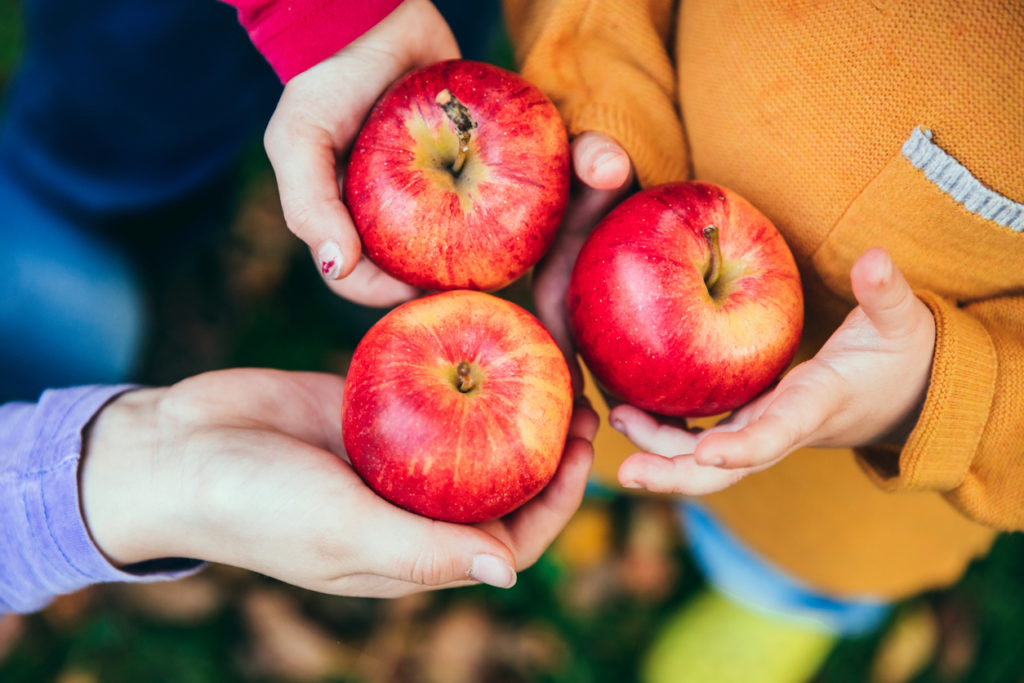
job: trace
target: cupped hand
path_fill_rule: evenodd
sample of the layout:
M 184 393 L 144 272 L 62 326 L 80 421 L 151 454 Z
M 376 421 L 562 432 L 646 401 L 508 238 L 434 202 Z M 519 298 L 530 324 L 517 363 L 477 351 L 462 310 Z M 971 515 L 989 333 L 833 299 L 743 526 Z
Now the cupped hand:
M 289 80 L 264 135 L 264 144 L 276 176 L 285 219 L 289 229 L 308 245 L 318 268 L 333 292 L 360 304 L 385 307 L 413 298 L 419 291 L 391 277 L 361 255 L 361 244 L 350 214 L 342 202 L 340 186 L 341 158 L 349 149 L 370 109 L 386 88 L 408 70 L 459 56 L 458 46 L 446 22 L 429 0 L 407 0 L 369 31 L 331 57 Z
M 903 443 L 916 421 L 927 391 L 934 348 L 935 322 L 930 310 L 918 299 L 884 250 L 877 248 L 865 252 L 851 268 L 851 282 L 858 305 L 814 357 L 795 367 L 773 388 L 717 425 L 702 431 L 688 430 L 684 421 L 657 418 L 629 405 L 619 405 L 610 412 L 610 422 L 644 452 L 633 454 L 622 463 L 617 476 L 624 486 L 664 493 L 702 495 L 721 490 L 751 474 L 769 468 L 800 447 L 856 447 L 884 441 Z
M 631 187 L 634 174 L 629 157 L 622 147 L 608 135 L 596 132 L 584 132 L 572 141 L 572 163 L 576 179 L 562 224 L 550 249 L 534 270 L 532 288 L 538 316 L 548 329 L 568 360 L 576 395 L 582 395 L 583 380 L 568 326 L 566 307 L 566 298 L 573 266 L 585 240 L 600 219 L 627 194 Z
M 385 597 L 481 582 L 505 588 L 515 584 L 516 572 L 532 565 L 580 505 L 592 458 L 591 442 L 597 427 L 597 414 L 581 403 L 574 412 L 563 460 L 550 485 L 524 506 L 500 520 L 473 526 L 434 521 L 391 505 L 366 487 L 344 458 L 340 417 L 344 380 L 332 375 L 238 368 L 202 374 L 167 388 L 137 390 L 122 395 L 103 409 L 90 427 L 80 475 L 83 514 L 96 544 L 117 566 L 163 557 L 188 557 L 250 569 L 304 588 L 339 595 Z

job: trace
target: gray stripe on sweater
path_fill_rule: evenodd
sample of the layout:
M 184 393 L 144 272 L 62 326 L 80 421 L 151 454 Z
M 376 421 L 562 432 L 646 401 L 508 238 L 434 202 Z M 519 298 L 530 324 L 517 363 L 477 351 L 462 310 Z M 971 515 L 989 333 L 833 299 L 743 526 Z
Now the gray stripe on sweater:
M 962 165 L 932 141 L 932 132 L 916 127 L 902 148 L 903 156 L 944 192 L 970 212 L 1017 232 L 1024 232 L 1024 206 L 997 193 L 985 186 Z

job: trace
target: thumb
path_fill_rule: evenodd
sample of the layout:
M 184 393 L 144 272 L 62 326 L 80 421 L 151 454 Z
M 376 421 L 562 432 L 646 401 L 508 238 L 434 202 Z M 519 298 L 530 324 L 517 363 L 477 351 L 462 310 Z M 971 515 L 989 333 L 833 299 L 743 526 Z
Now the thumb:
M 612 190 L 620 188 L 630 182 L 633 176 L 633 170 L 628 154 L 614 139 L 603 133 L 588 130 L 575 138 L 572 145 L 573 166 L 577 175 L 586 185 L 599 190 Z
M 492 536 L 472 526 L 439 522 L 417 517 L 412 525 L 407 522 L 408 518 L 391 529 L 394 533 L 380 533 L 379 526 L 375 533 L 365 539 L 365 546 L 376 559 L 377 573 L 405 582 L 429 588 L 440 588 L 472 582 L 478 582 L 500 588 L 509 588 L 516 583 L 515 557 L 506 545 Z
M 894 264 L 886 251 L 881 248 L 872 248 L 860 256 L 851 269 L 851 283 L 854 294 L 863 312 L 880 333 L 900 331 L 915 319 L 913 315 L 916 297 L 903 275 Z

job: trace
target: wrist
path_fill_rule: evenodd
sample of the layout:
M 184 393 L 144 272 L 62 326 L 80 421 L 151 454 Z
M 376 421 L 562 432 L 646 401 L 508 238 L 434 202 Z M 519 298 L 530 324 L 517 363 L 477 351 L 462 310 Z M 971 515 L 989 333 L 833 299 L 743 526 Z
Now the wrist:
M 139 389 L 122 394 L 104 407 L 93 419 L 83 434 L 82 456 L 79 468 L 79 486 L 81 513 L 93 542 L 112 564 L 119 567 L 168 556 L 165 539 L 172 519 L 169 508 L 161 492 L 161 478 L 156 468 L 161 448 L 161 422 L 159 416 L 159 403 L 165 389 Z

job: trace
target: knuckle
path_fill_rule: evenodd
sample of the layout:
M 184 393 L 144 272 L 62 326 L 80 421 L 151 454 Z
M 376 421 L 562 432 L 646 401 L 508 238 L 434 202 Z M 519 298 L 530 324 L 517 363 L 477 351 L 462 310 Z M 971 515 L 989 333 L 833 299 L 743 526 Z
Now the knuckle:
M 451 565 L 435 553 L 427 551 L 421 551 L 409 567 L 409 573 L 405 580 L 425 586 L 439 586 L 449 582 L 451 574 Z

